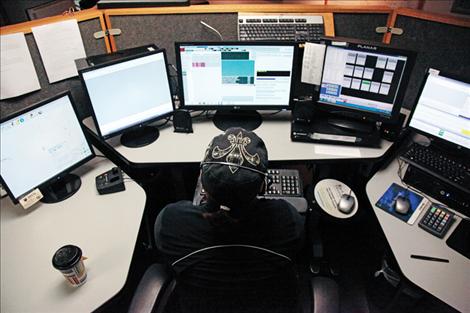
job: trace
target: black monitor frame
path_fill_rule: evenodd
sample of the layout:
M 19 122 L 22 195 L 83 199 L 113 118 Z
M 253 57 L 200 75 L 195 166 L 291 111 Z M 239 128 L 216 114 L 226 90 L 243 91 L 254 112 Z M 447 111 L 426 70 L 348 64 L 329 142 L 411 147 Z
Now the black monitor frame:
M 411 121 L 423 91 L 429 75 L 430 75 L 433 70 L 434 69 L 428 68 L 424 77 L 421 83 L 418 93 L 406 124 L 406 127 L 414 132 L 422 135 L 426 137 L 430 140 L 432 144 L 442 148 L 442 149 L 450 152 L 459 154 L 463 153 L 463 157 L 464 156 L 470 157 L 470 149 L 452 142 L 446 140 L 416 128 L 410 126 Z M 470 84 L 470 78 L 456 75 L 446 72 L 439 71 L 438 75 L 443 77 L 460 81 L 465 83 Z
M 32 105 L 0 119 L 0 123 L 7 121 L 43 106 L 48 104 L 56 100 L 65 96 L 68 96 L 76 116 L 78 124 L 79 124 L 89 148 L 91 152 L 91 154 L 80 161 L 58 173 L 31 189 L 16 198 L 15 197 L 5 181 L 1 175 L 0 177 L 0 181 L 2 185 L 11 199 L 14 204 L 18 204 L 20 199 L 33 190 L 37 188 L 42 189 L 51 184 L 62 179 L 67 176 L 70 172 L 84 164 L 95 157 L 95 153 L 87 135 L 86 134 L 84 126 L 78 118 L 78 112 L 70 91 L 68 91 L 56 95 L 52 97 L 34 104 Z
M 398 55 L 407 57 L 406 63 L 396 97 L 391 113 L 389 117 L 381 114 L 359 110 L 342 106 L 338 106 L 328 103 L 318 101 L 315 107 L 321 110 L 333 113 L 344 114 L 345 116 L 360 120 L 372 122 L 393 122 L 398 120 L 399 114 L 407 87 L 416 59 L 416 52 L 388 46 L 380 43 L 360 40 L 342 37 L 323 37 L 321 42 L 326 44 L 328 46 L 334 46 L 340 48 L 345 48 L 362 52 L 378 53 L 378 54 L 382 53 L 390 55 Z M 324 69 L 323 68 L 321 82 L 323 82 Z M 326 57 L 326 52 L 323 67 L 324 68 Z
M 296 76 L 297 75 L 296 70 L 298 59 L 298 43 L 289 41 L 212 41 L 210 42 L 175 42 L 175 52 L 178 75 L 179 97 L 181 105 L 181 108 L 191 110 L 212 110 L 225 111 L 274 110 L 288 110 L 293 107 Z M 203 105 L 187 105 L 184 98 L 182 70 L 180 50 L 181 46 L 293 46 L 293 55 L 291 81 L 290 88 L 289 103 L 285 105 L 219 105 L 215 104 Z
M 138 123 L 119 130 L 106 135 L 103 135 L 98 122 L 93 105 L 90 98 L 86 84 L 83 78 L 83 73 L 92 71 L 117 64 L 159 53 L 163 53 L 164 60 L 167 79 L 169 89 L 171 94 L 171 88 L 170 77 L 168 69 L 168 63 L 165 49 L 157 49 L 157 50 L 139 53 L 134 55 L 128 56 L 108 62 L 89 67 L 79 70 L 79 74 L 82 85 L 86 95 L 90 101 L 91 113 L 99 137 L 105 140 L 122 134 L 127 131 L 140 129 L 156 121 L 166 118 L 170 116 L 174 113 L 175 109 L 175 105 L 174 100 L 172 95 L 171 97 L 171 101 L 173 109 L 171 112 L 157 116 L 145 121 L 142 121 Z M 111 89 L 107 92 L 113 92 Z

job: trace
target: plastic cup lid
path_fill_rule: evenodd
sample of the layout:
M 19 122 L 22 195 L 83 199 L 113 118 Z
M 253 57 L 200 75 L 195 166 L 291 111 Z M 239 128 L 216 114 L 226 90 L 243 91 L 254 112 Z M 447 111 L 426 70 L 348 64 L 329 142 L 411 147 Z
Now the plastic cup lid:
M 58 249 L 54 255 L 52 261 L 54 267 L 59 270 L 63 270 L 68 269 L 72 267 L 79 262 L 82 256 L 82 252 L 80 248 L 76 246 L 72 245 L 67 245 Z

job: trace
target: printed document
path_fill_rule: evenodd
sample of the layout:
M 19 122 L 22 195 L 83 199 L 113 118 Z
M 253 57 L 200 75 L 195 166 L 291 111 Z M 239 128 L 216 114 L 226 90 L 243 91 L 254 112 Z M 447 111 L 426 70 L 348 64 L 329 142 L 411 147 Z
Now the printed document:
M 312 43 L 306 42 L 304 48 L 304 52 L 302 64 L 301 82 L 306 83 L 317 85 L 320 85 L 321 81 L 325 51 L 326 46 L 323 44 Z
M 74 60 L 86 57 L 85 51 L 78 25 L 77 20 L 73 19 L 70 20 L 44 25 L 32 28 L 33 33 L 50 83 L 55 82 L 72 77 L 77 76 L 78 74 Z
M 23 33 L 13 33 L 15 34 L 4 35 L 0 36 L 0 44 L 1 48 L 0 55 L 1 62 L 0 71 L 0 100 L 6 99 L 22 95 L 40 89 L 40 85 L 38 77 Z

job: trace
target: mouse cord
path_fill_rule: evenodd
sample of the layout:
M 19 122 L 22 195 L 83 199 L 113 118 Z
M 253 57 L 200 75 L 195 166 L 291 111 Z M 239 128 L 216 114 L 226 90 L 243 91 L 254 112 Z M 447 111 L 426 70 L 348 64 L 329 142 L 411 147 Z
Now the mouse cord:
M 462 219 L 465 220 L 470 221 L 470 218 L 467 217 L 453 210 L 448 206 L 444 204 L 439 203 L 435 203 L 434 200 L 424 193 L 417 189 L 412 186 L 409 185 L 403 180 L 404 176 L 403 172 L 404 168 L 407 163 L 404 161 L 397 158 L 398 167 L 397 174 L 399 178 L 401 183 L 407 189 L 408 193 L 410 190 L 418 194 L 424 198 L 426 198 L 432 205 L 443 208 L 447 209 L 451 209 L 454 213 L 454 214 L 458 216 Z

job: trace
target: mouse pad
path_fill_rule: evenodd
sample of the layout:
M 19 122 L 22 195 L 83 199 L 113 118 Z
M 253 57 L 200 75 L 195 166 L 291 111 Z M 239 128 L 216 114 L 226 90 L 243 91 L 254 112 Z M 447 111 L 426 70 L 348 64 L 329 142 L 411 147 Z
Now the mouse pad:
M 421 212 L 430 205 L 429 201 L 416 193 L 397 184 L 393 183 L 386 191 L 374 206 L 380 208 L 407 223 L 412 225 L 416 220 Z M 407 214 L 401 214 L 395 211 L 395 208 L 394 208 L 396 200 L 399 196 L 408 198 L 410 203 L 410 208 Z
M 457 227 L 452 233 L 446 242 L 449 247 L 450 247 L 470 260 L 470 221 L 462 220 Z

